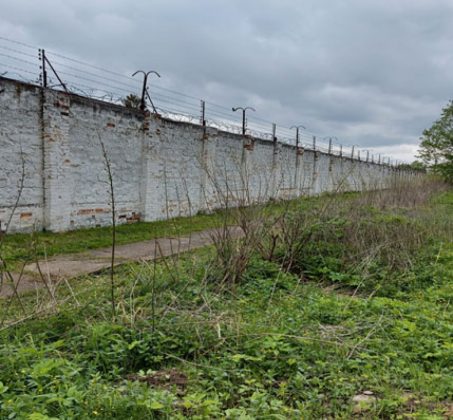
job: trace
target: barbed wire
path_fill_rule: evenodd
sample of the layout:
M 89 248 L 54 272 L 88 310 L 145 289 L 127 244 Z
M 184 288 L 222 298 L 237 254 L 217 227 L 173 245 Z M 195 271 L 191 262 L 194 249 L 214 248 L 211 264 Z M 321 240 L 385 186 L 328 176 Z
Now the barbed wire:
M 13 73 L 23 78 L 21 79 L 24 81 L 31 81 L 31 79 L 29 78 L 27 78 L 21 75 L 21 73 L 28 73 L 29 74 L 35 75 L 35 72 L 25 69 L 16 66 L 12 66 L 8 64 L 3 64 L 2 62 L 1 66 L 15 70 L 20 73 Z M 6 72 L 2 72 L 3 75 L 7 75 L 11 73 L 7 71 Z M 37 79 L 33 80 L 36 81 Z
M 75 94 L 120 105 L 124 104 L 125 98 L 130 95 L 138 96 L 142 89 L 142 80 L 128 75 L 55 52 L 46 50 L 45 55 L 52 65 L 52 72 L 48 70 L 48 87 L 59 90 L 64 89 L 58 77 L 63 80 L 67 90 Z M 207 126 L 238 134 L 242 134 L 242 121 L 239 115 L 233 114 L 231 108 L 211 101 L 204 101 L 194 96 L 152 83 L 149 91 L 156 110 L 167 119 L 195 124 L 201 124 L 203 120 Z M 42 65 L 42 55 L 44 50 L 23 42 L 0 36 L 0 76 L 7 77 L 34 84 L 43 82 Z M 360 149 L 356 146 L 341 144 L 332 135 L 330 143 L 326 138 L 307 129 L 299 130 L 299 147 L 318 150 L 349 157 L 358 158 Z M 274 140 L 273 122 L 254 114 L 249 114 L 246 120 L 247 133 L 255 137 L 270 141 Z M 296 146 L 296 131 L 278 123 L 275 127 L 275 137 L 279 142 Z M 204 102 L 204 116 L 200 113 Z M 385 156 L 380 156 L 379 160 L 383 161 Z M 27 59 L 32 57 L 34 61 Z
M 29 48 L 35 50 L 37 49 L 36 46 L 33 46 L 29 44 L 25 43 L 21 41 L 13 40 L 13 39 L 2 36 L 0 36 L 0 40 L 2 40 L 13 44 L 20 45 L 24 47 Z
M 36 59 L 37 57 L 37 55 L 35 54 L 26 53 L 22 51 L 15 49 L 3 46 L 4 45 L 0 45 L 0 49 L 12 52 L 16 54 L 23 55 L 32 58 Z

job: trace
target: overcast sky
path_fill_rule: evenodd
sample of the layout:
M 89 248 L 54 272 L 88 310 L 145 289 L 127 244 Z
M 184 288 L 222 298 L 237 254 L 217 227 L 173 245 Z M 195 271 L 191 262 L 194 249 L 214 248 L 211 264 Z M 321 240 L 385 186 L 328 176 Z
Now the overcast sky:
M 124 73 L 140 68 L 159 70 L 163 78 L 153 82 L 230 107 L 244 104 L 256 107 L 258 116 L 284 125 L 305 124 L 312 132 L 336 137 L 346 144 L 357 144 L 400 159 L 412 160 L 421 132 L 439 116 L 441 109 L 453 96 L 453 0 L 178 0 L 0 0 L 0 35 L 43 47 Z

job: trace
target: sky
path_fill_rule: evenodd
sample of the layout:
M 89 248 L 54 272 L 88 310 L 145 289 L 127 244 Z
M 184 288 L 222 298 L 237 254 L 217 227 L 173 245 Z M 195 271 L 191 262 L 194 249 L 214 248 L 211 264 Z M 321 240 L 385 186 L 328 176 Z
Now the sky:
M 453 0 L 167 0 L 0 0 L 0 36 L 43 47 L 123 74 L 129 74 L 138 69 L 155 69 L 163 76 L 151 83 L 230 107 L 247 105 L 256 108 L 256 117 L 287 126 L 301 124 L 320 136 L 334 136 L 340 144 L 355 145 L 405 161 L 413 161 L 422 130 L 430 126 L 453 95 Z

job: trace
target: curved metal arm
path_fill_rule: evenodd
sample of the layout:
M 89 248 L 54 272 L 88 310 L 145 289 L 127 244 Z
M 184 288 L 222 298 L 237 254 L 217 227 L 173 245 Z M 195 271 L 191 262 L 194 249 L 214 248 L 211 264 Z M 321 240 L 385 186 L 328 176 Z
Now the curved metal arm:
M 160 74 L 156 71 L 152 70 L 146 72 L 142 70 L 138 70 L 132 74 L 132 78 L 133 77 L 139 73 L 142 73 L 144 76 L 143 83 L 141 101 L 140 108 L 143 112 L 146 108 L 145 97 L 147 94 L 151 102 L 154 112 L 156 112 L 156 110 L 153 104 L 148 91 L 147 83 L 148 77 L 150 74 L 154 74 L 160 78 Z
M 239 110 L 245 111 L 247 110 L 251 110 L 255 112 L 257 111 L 252 107 L 247 106 L 247 107 L 243 108 L 245 107 L 234 107 L 233 106 L 232 111 L 235 112 Z
M 247 109 L 255 112 L 256 110 L 252 107 L 246 106 L 248 107 L 234 107 L 233 106 L 232 111 L 235 112 L 239 110 L 242 110 L 242 133 L 245 137 L 246 131 L 246 117 L 245 117 Z
M 307 128 L 303 125 L 294 125 L 289 128 L 291 129 L 296 129 L 296 148 L 299 148 L 299 142 L 300 138 L 299 133 L 300 128 L 305 129 Z
M 133 77 L 137 74 L 140 73 L 144 74 L 145 77 L 148 77 L 150 73 L 151 74 L 156 74 L 159 78 L 161 77 L 159 73 L 153 70 L 146 72 L 142 70 L 138 70 L 132 74 L 132 78 Z

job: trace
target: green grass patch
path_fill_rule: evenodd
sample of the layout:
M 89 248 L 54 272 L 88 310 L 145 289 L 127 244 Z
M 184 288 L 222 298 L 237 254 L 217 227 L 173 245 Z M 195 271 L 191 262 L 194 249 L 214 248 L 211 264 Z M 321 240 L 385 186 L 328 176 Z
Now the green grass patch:
M 336 418 L 447 418 L 452 409 L 453 321 L 453 253 L 451 215 L 448 204 L 453 198 L 450 192 L 419 208 L 362 209 L 353 226 L 345 214 L 336 212 L 326 223 L 309 225 L 301 230 L 309 238 L 289 269 L 282 269 L 282 247 L 272 260 L 265 260 L 258 250 L 252 254 L 238 282 L 228 287 L 218 277 L 216 247 L 211 247 L 154 263 L 123 265 L 116 274 L 117 320 L 111 321 L 109 278 L 107 273 L 73 280 L 73 295 L 66 286 L 57 292 L 58 307 L 47 298 L 44 290 L 25 296 L 23 304 L 31 308 L 39 299 L 42 312 L 31 319 L 16 323 L 0 332 L 0 418 L 37 419 L 60 418 L 64 419 L 223 418 L 239 419 Z M 372 261 L 362 270 L 357 269 L 358 256 L 350 255 L 357 243 L 377 248 Z M 23 316 L 17 301 L 13 301 L 7 313 L 4 306 L 0 309 L 0 318 L 16 322 Z M 397 240 L 394 232 L 407 234 L 407 247 Z M 391 246 L 391 252 L 377 253 L 384 245 Z M 279 213 L 269 209 L 269 218 Z M 360 238 L 351 242 L 347 234 Z
M 2 256 L 8 264 L 17 267 L 18 263 L 40 258 L 82 252 L 111 246 L 112 234 L 110 227 L 93 227 L 58 233 L 52 232 L 35 232 L 31 234 L 10 234 L 5 236 L 2 241 Z M 210 214 L 199 214 L 188 217 L 179 217 L 167 220 L 118 225 L 116 229 L 116 245 L 123 245 L 158 238 L 181 236 L 200 231 L 221 226 L 225 223 L 232 223 L 236 222 L 229 214 L 222 211 L 216 211 Z M 262 211 L 267 215 L 275 214 L 289 208 L 302 210 L 321 203 L 333 196 L 326 194 L 320 197 L 309 197 L 283 202 L 273 202 L 260 206 L 252 206 L 247 211 L 251 212 Z M 353 193 L 346 193 L 342 195 L 344 200 L 357 195 Z
M 32 234 L 13 234 L 5 236 L 3 246 L 3 253 L 7 261 L 12 263 L 27 260 L 36 254 L 40 257 L 83 252 L 89 250 L 111 246 L 112 235 L 110 227 L 96 227 L 59 233 L 47 232 L 36 232 Z M 207 215 L 202 214 L 191 217 L 182 217 L 169 220 L 118 225 L 116 231 L 116 243 L 120 245 L 158 238 L 179 236 L 219 226 L 223 221 L 219 212 Z M 36 243 L 36 253 L 34 247 Z

